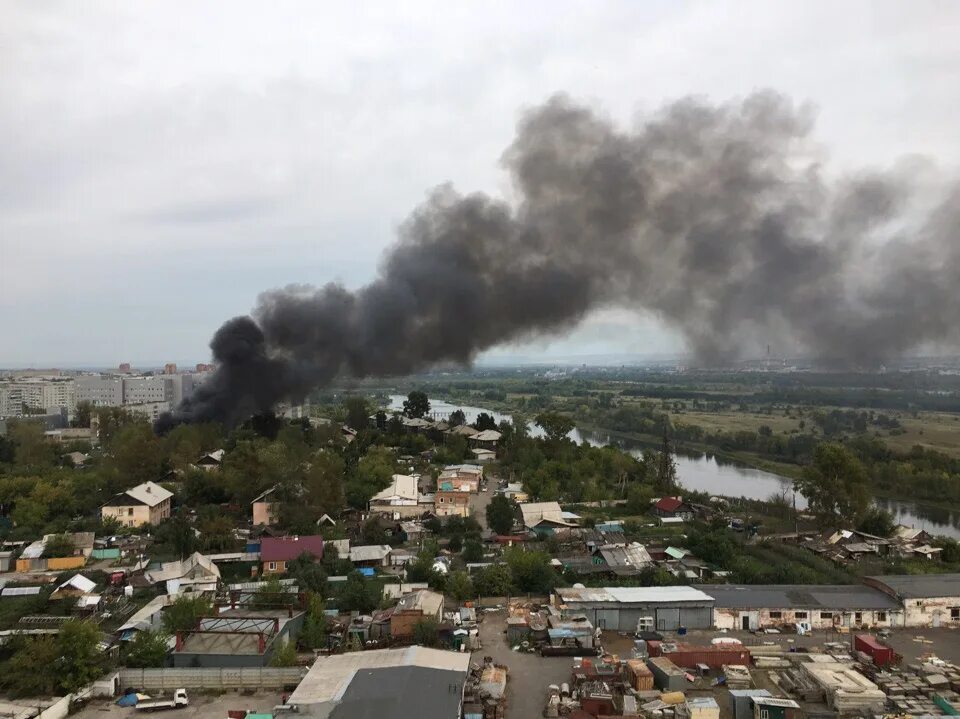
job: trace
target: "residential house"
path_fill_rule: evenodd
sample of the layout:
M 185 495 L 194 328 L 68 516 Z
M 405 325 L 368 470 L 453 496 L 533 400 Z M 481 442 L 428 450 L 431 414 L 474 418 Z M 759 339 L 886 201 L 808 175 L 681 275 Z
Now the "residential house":
M 284 573 L 287 568 L 287 564 L 305 553 L 312 555 L 319 560 L 323 557 L 324 539 L 318 535 L 309 535 L 305 536 L 291 536 L 275 538 L 271 537 L 264 537 L 261 542 L 261 553 L 262 575 L 270 575 Z
M 275 525 L 279 519 L 279 502 L 275 501 L 275 494 L 277 487 L 275 486 L 268 489 L 256 497 L 252 502 L 252 520 L 254 526 L 268 526 Z
M 546 536 L 554 533 L 557 529 L 577 527 L 580 519 L 578 515 L 563 511 L 558 502 L 523 503 L 519 505 L 522 517 L 522 521 L 525 528 L 532 531 L 541 536 Z
M 496 460 L 496 453 L 494 450 L 479 448 L 474 448 L 472 453 L 477 462 L 483 464 L 491 462 Z
M 653 504 L 653 511 L 656 516 L 663 518 L 676 519 L 680 519 L 684 521 L 691 521 L 694 517 L 694 511 L 692 507 L 683 501 L 682 497 L 663 497 Z
M 906 543 L 916 543 L 925 544 L 932 540 L 933 536 L 924 529 L 919 529 L 902 525 L 898 525 L 893 532 L 893 539 Z
M 437 488 L 447 491 L 456 491 L 478 493 L 483 474 L 483 470 L 479 465 L 451 465 L 444 468 L 438 476 Z
M 96 583 L 80 574 L 76 574 L 58 586 L 50 596 L 50 600 L 70 599 L 75 600 L 74 611 L 80 614 L 91 614 L 96 612 L 102 604 L 102 595 L 95 593 Z
M 352 546 L 349 551 L 349 560 L 357 567 L 386 567 L 389 563 L 389 557 L 392 548 L 388 545 L 362 545 L 358 546 Z
M 455 516 L 465 517 L 469 516 L 469 506 L 470 492 L 453 491 L 439 490 L 435 494 L 435 512 L 438 517 Z
M 395 638 L 412 637 L 416 624 L 425 619 L 432 619 L 438 622 L 442 621 L 444 600 L 442 594 L 426 589 L 408 593 L 402 596 L 395 607 L 390 620 L 390 635 Z
M 597 551 L 603 559 L 605 564 L 615 576 L 636 576 L 643 570 L 653 566 L 653 561 L 643 546 L 637 543 L 633 543 L 622 546 L 607 545 L 599 547 Z
M 199 552 L 195 552 L 191 556 L 184 559 L 161 563 L 160 568 L 150 569 L 143 573 L 145 580 L 152 585 L 164 583 L 167 594 L 176 594 L 183 589 L 188 588 L 199 591 L 206 590 L 216 590 L 221 575 L 219 567 L 210 559 Z
M 520 503 L 528 502 L 529 496 L 523 488 L 522 483 L 518 482 L 508 483 L 505 488 L 501 490 L 501 493 L 508 498 Z
M 495 430 L 485 430 L 468 437 L 468 442 L 472 448 L 480 448 L 495 451 L 498 443 L 502 437 L 501 433 Z
M 479 430 L 467 424 L 463 424 L 452 428 L 453 429 L 448 430 L 447 434 L 453 436 L 461 436 L 467 438 L 468 440 L 479 433 Z
M 399 474 L 393 474 L 390 485 L 372 497 L 368 505 L 369 511 L 387 515 L 394 519 L 412 518 L 420 515 L 423 511 L 419 502 L 418 477 Z
M 212 452 L 205 454 L 198 459 L 194 464 L 195 467 L 208 471 L 217 470 L 221 468 L 225 452 L 223 449 L 219 449 Z
M 171 516 L 171 503 L 172 493 L 154 482 L 149 481 L 118 494 L 104 505 L 101 509 L 101 519 L 113 518 L 123 526 L 132 527 L 146 525 L 157 525 Z

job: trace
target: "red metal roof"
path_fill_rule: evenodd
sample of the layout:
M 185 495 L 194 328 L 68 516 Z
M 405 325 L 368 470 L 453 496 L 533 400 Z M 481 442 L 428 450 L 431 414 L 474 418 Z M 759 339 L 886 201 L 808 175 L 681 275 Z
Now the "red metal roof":
M 304 553 L 309 553 L 320 559 L 323 555 L 323 538 L 317 534 L 307 536 L 292 536 L 276 538 L 264 537 L 261 541 L 261 561 L 289 561 L 295 559 Z
M 673 512 L 680 508 L 683 504 L 682 500 L 672 497 L 664 497 L 657 502 L 655 506 L 662 511 Z

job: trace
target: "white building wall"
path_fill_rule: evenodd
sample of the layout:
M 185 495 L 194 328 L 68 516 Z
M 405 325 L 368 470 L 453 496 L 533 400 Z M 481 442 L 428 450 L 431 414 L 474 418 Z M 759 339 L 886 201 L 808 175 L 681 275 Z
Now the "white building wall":
M 714 624 L 717 629 L 738 630 L 744 629 L 744 619 L 748 622 L 750 630 L 765 628 L 773 628 L 787 624 L 808 623 L 814 629 L 828 629 L 832 627 L 895 627 L 904 625 L 904 613 L 900 611 L 854 610 L 832 610 L 766 609 L 714 608 Z
M 906 627 L 960 627 L 960 597 L 944 597 L 938 598 L 906 599 L 904 602 L 906 610 Z
M 76 402 L 88 402 L 94 406 L 105 407 L 117 407 L 123 405 L 123 380 L 118 377 L 93 376 L 77 377 L 76 384 Z

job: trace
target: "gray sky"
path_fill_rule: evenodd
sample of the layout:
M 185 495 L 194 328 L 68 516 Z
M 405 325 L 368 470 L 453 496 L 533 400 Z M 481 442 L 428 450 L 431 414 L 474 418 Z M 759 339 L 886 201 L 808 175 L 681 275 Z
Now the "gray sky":
M 204 360 L 210 335 L 227 317 L 248 312 L 260 291 L 292 283 L 322 283 L 335 278 L 354 288 L 371 279 L 399 221 L 438 183 L 510 196 L 498 159 L 511 138 L 520 111 L 559 90 L 594 103 L 624 124 L 665 101 L 693 93 L 721 100 L 769 86 L 819 107 L 817 136 L 836 167 L 885 166 L 904 154 L 927 154 L 949 169 L 960 162 L 960 4 L 953 2 L 527 2 L 482 3 L 148 2 L 35 2 L 4 2 L 0 38 L 0 366 Z M 500 353 L 544 356 L 607 352 L 660 353 L 683 350 L 677 338 L 653 317 L 605 309 L 569 337 L 504 348 Z

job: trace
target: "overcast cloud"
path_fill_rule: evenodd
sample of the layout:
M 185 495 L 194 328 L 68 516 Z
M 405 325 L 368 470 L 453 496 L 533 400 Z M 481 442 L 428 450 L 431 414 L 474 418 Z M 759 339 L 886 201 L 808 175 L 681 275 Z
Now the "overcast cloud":
M 22 2 L 4 2 L 0 36 L 0 366 L 205 360 L 211 333 L 228 317 L 248 311 L 261 291 L 291 283 L 320 284 L 335 278 L 354 288 L 369 281 L 397 226 L 437 183 L 510 196 L 499 162 L 521 111 L 560 90 L 593 104 L 626 125 L 636 113 L 690 93 L 721 101 L 767 86 L 818 106 L 817 136 L 834 169 L 855 166 L 885 167 L 908 154 L 928 155 L 946 169 L 960 165 L 960 5 L 954 2 L 776 2 L 472 3 L 158 2 Z M 680 341 L 653 317 L 606 309 L 569 337 L 504 348 L 504 353 L 544 356 L 607 352 L 658 353 L 682 351 Z

